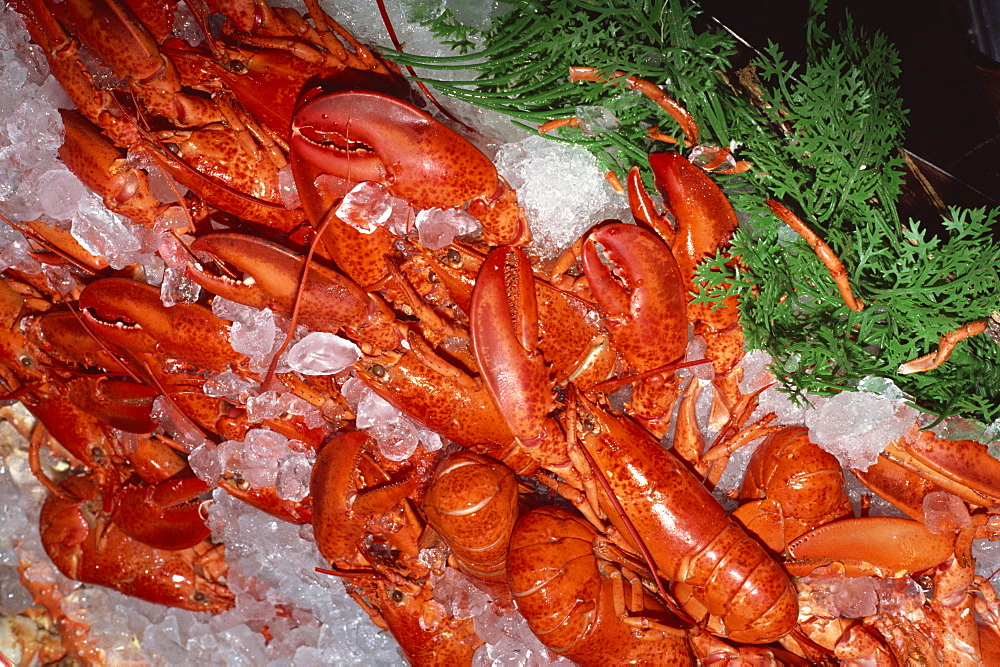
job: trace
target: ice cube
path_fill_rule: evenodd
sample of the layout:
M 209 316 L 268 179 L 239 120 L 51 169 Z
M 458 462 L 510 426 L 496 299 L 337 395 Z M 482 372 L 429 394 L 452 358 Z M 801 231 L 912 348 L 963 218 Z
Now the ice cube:
M 325 332 L 312 332 L 290 348 L 288 355 L 288 363 L 293 370 L 306 375 L 333 375 L 348 367 L 359 359 L 361 355 L 360 349 L 353 343 L 340 336 Z

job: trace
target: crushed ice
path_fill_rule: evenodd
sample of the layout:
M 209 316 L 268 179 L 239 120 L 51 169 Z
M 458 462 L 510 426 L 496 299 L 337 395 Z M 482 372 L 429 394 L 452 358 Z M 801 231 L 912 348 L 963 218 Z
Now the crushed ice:
M 596 223 L 609 218 L 631 220 L 624 195 L 616 193 L 605 180 L 595 157 L 585 147 L 560 143 L 538 136 L 532 136 L 522 141 L 501 146 L 495 160 L 497 169 L 517 192 L 518 201 L 523 206 L 534 237 L 534 244 L 538 253 L 545 257 L 555 257 Z
M 351 378 L 342 386 L 342 393 L 349 406 L 356 415 L 356 425 L 358 429 L 366 432 L 376 439 L 383 455 L 392 461 L 402 461 L 408 459 L 415 452 L 418 445 L 422 445 L 426 451 L 436 451 L 444 445 L 440 435 L 407 416 L 376 394 L 357 378 Z

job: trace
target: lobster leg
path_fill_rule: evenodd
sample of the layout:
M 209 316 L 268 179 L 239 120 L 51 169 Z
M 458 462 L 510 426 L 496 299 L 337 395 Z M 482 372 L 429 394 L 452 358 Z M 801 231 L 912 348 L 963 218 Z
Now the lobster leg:
M 955 331 L 949 332 L 942 336 L 939 343 L 938 350 L 922 357 L 907 362 L 899 366 L 897 372 L 901 374 L 909 374 L 928 371 L 939 367 L 949 358 L 956 345 L 967 338 L 984 333 L 990 324 L 991 320 L 981 320 L 964 325 Z
M 810 229 L 789 209 L 775 200 L 766 200 L 767 205 L 775 215 L 787 224 L 801 236 L 813 249 L 819 258 L 827 267 L 846 305 L 853 311 L 861 311 L 864 306 L 864 302 L 854 296 L 847 278 L 845 267 L 830 247 L 817 235 Z

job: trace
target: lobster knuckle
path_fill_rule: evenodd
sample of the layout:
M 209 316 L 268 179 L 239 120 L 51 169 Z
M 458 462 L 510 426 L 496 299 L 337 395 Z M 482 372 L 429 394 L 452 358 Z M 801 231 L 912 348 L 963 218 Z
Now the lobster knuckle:
M 422 506 L 428 522 L 446 542 L 465 572 L 486 580 L 504 580 L 509 539 L 517 516 L 518 497 L 516 480 L 512 471 L 491 459 L 473 452 L 461 451 L 447 457 L 439 466 L 427 492 Z

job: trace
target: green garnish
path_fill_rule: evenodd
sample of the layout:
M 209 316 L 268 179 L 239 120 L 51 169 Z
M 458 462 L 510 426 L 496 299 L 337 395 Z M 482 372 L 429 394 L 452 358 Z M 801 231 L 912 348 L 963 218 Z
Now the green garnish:
M 736 156 L 754 165 L 750 173 L 717 179 L 737 209 L 754 215 L 736 234 L 730 253 L 741 257 L 736 264 L 721 256 L 703 264 L 699 274 L 710 284 L 702 299 L 714 301 L 729 293 L 739 296 L 748 346 L 766 351 L 776 360 L 772 370 L 793 397 L 804 391 L 825 394 L 853 388 L 866 376 L 888 377 L 926 411 L 941 415 L 964 415 L 990 424 L 1000 417 L 1000 347 L 984 334 L 960 343 L 948 361 L 936 370 L 904 376 L 895 372 L 900 364 L 935 350 L 941 335 L 1000 310 L 1000 245 L 991 234 L 997 212 L 953 209 L 936 236 L 914 221 L 901 221 L 896 206 L 902 183 L 902 146 L 905 117 L 893 83 L 899 71 L 897 54 L 881 35 L 868 35 L 847 17 L 834 40 L 823 21 L 826 0 L 814 0 L 806 30 L 811 49 L 805 66 L 787 62 L 778 46 L 770 43 L 741 81 L 729 63 L 736 46 L 728 33 L 699 26 L 699 9 L 682 0 L 514 2 L 514 11 L 492 23 L 482 52 L 442 59 L 387 54 L 400 62 L 426 68 L 474 68 L 479 74 L 475 82 L 433 82 L 438 91 L 534 124 L 576 115 L 577 106 L 602 106 L 614 112 L 622 127 L 588 136 L 574 128 L 563 128 L 555 139 L 583 144 L 620 177 L 634 164 L 646 168 L 646 153 L 667 149 L 646 137 L 652 124 L 671 134 L 681 133 L 673 120 L 640 94 L 607 84 L 568 82 L 567 68 L 584 64 L 608 72 L 619 70 L 664 84 L 668 94 L 686 107 L 701 125 L 701 144 L 737 145 Z M 831 246 L 846 266 L 851 286 L 867 306 L 859 313 L 846 309 L 826 269 L 806 243 L 767 210 L 766 198 L 775 198 L 794 210 Z M 431 23 L 442 38 L 466 45 L 474 34 L 447 16 Z

